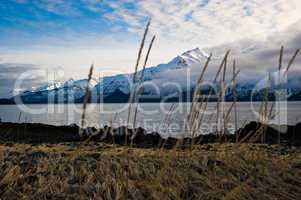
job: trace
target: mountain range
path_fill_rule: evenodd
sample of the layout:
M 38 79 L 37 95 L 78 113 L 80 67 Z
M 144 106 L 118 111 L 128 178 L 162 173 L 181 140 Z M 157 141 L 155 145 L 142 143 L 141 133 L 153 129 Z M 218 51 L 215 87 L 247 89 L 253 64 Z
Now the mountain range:
M 209 54 L 198 48 L 196 48 L 185 52 L 178 56 L 172 59 L 167 63 L 147 68 L 143 71 L 138 71 L 136 75 L 143 85 L 143 91 L 142 96 L 138 100 L 142 102 L 155 102 L 164 101 L 168 102 L 177 101 L 190 101 L 195 87 L 195 83 Z M 45 85 L 28 91 L 24 91 L 9 99 L 1 99 L 0 103 L 4 104 L 19 103 L 21 101 L 28 104 L 41 103 L 82 103 L 85 90 L 87 83 L 87 79 L 78 80 L 70 79 L 64 82 L 58 81 L 52 81 Z M 90 82 L 90 102 L 119 103 L 124 102 L 128 102 L 132 85 L 133 74 L 119 74 L 117 75 L 104 77 L 97 79 L 93 78 Z M 254 100 L 261 100 L 263 97 L 263 87 L 260 83 L 265 81 L 264 76 L 261 76 L 248 80 L 238 78 L 237 87 L 237 101 L 248 101 L 252 98 Z M 301 88 L 292 83 L 301 83 L 300 76 L 291 76 L 285 86 L 290 100 L 301 100 Z M 204 82 L 212 81 L 212 73 L 216 68 L 221 59 L 213 58 L 213 65 L 208 70 L 209 75 L 205 78 Z M 229 101 L 233 100 L 233 93 L 230 86 L 226 92 L 226 100 Z M 202 94 L 208 93 L 210 86 L 202 86 Z M 232 70 L 228 69 L 227 73 L 228 77 L 227 82 L 230 83 Z M 275 99 L 272 88 L 269 95 L 270 99 Z

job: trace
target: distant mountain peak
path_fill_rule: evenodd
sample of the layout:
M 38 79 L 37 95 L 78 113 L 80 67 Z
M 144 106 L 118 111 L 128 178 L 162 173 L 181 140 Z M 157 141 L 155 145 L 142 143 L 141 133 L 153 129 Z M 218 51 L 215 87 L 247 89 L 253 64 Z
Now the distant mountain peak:
M 53 90 L 57 88 L 60 88 L 63 84 L 61 81 L 53 80 L 51 81 L 50 81 L 45 85 L 41 87 L 39 87 L 35 89 L 33 89 L 34 93 L 36 91 L 42 91 Z
M 196 53 L 197 54 L 201 54 L 202 53 L 200 49 L 197 47 L 196 48 L 189 50 L 188 50 L 181 54 L 183 55 Z
M 71 78 L 67 80 L 64 84 L 65 87 L 73 84 L 74 83 L 74 79 L 72 78 Z
M 186 62 L 191 63 L 199 63 L 203 61 L 203 60 L 208 58 L 209 56 L 209 54 L 204 51 L 199 49 L 200 48 L 195 48 L 191 50 L 189 50 L 183 53 L 180 57 L 183 58 Z

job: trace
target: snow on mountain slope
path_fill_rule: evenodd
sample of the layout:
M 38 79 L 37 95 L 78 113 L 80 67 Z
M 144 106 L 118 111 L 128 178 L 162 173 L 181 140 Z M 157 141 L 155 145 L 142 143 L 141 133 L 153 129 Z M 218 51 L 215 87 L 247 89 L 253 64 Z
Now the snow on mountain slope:
M 104 77 L 100 79 L 98 84 L 92 89 L 92 93 L 97 91 L 98 93 L 98 94 L 106 96 L 107 95 L 114 92 L 117 88 L 118 89 L 124 93 L 126 94 L 130 91 L 129 90 L 130 74 L 121 74 L 119 75 L 112 76 L 106 77 Z
M 63 87 L 60 88 L 56 91 L 50 91 L 52 92 L 56 95 L 61 98 L 60 101 L 64 101 L 76 99 L 83 97 L 85 89 L 87 86 L 87 79 L 77 80 L 70 79 L 64 83 Z M 92 88 L 99 83 L 96 80 L 92 79 L 89 84 L 89 87 Z
M 84 89 L 87 87 L 87 79 L 83 79 L 79 80 L 70 79 L 64 83 L 63 86 L 66 87 L 75 87 L 79 88 Z M 89 87 L 91 87 L 91 88 L 98 84 L 98 83 L 95 79 L 91 79 L 90 84 L 89 82 Z
M 147 68 L 143 72 L 144 94 L 149 95 L 157 95 L 164 97 L 169 95 L 180 94 L 190 90 L 194 87 L 195 81 L 202 69 L 204 63 L 207 59 L 209 54 L 197 48 L 195 48 L 177 56 L 167 63 Z M 84 91 L 87 85 L 87 79 L 77 80 L 70 79 L 64 83 L 60 82 L 52 82 L 46 85 L 32 91 L 20 94 L 29 101 L 39 102 L 40 101 L 46 101 L 46 99 L 57 99 L 54 101 L 65 102 L 81 99 L 84 95 Z M 128 95 L 131 87 L 131 83 L 133 78 L 133 74 L 120 74 L 112 76 L 103 77 L 98 80 L 92 79 L 90 83 L 91 93 L 94 98 L 101 99 L 110 95 L 117 91 Z M 262 70 L 260 76 L 255 69 L 256 75 L 252 76 L 250 70 L 254 68 L 252 63 L 247 62 L 247 66 L 252 66 L 245 69 L 247 73 L 241 74 L 238 79 L 237 90 L 240 96 L 247 98 L 256 85 L 260 88 L 260 84 L 264 79 L 265 72 Z M 289 76 L 287 87 L 295 91 L 299 92 L 301 82 L 299 73 L 294 72 Z M 213 57 L 212 61 L 206 72 L 205 78 L 212 82 L 211 78 L 215 76 L 216 70 L 214 67 L 219 66 L 220 60 Z M 143 71 L 138 71 L 137 74 L 137 80 L 140 80 Z M 257 45 L 252 47 L 250 51 L 254 51 L 259 46 Z M 243 69 L 242 64 L 238 68 Z M 239 60 L 240 64 L 244 60 Z M 188 70 L 190 73 L 185 74 Z M 230 69 L 228 71 L 232 73 Z
M 63 85 L 63 83 L 59 81 L 50 81 L 48 84 L 37 88 L 31 91 L 34 92 L 38 92 L 54 90 L 54 89 L 59 88 Z
M 83 97 L 85 89 L 87 85 L 87 79 L 77 80 L 69 79 L 69 80 L 63 83 L 64 82 L 56 81 L 52 81 L 46 85 L 38 88 L 34 90 L 25 92 L 20 94 L 19 96 L 24 100 L 22 101 L 31 102 L 69 102 Z M 93 87 L 99 83 L 95 80 L 93 78 L 90 82 L 90 88 L 95 88 Z
M 206 59 L 207 55 L 198 48 L 192 50 L 185 52 L 181 55 L 176 57 L 169 62 L 165 64 L 160 64 L 156 66 L 147 68 L 145 70 L 143 73 L 143 80 L 145 83 L 144 91 L 147 93 L 152 93 L 153 86 L 151 86 L 150 82 L 157 83 L 163 81 L 168 81 L 171 77 L 174 78 L 174 73 L 180 72 L 184 69 L 195 65 L 199 65 Z M 104 95 L 105 96 L 117 90 L 117 89 L 121 91 L 126 94 L 130 93 L 129 92 L 130 86 L 133 76 L 133 74 L 121 74 L 119 75 L 101 78 L 98 85 L 93 89 L 99 91 L 100 95 Z M 142 72 L 143 71 L 139 71 L 136 76 L 139 81 L 141 76 Z
M 160 64 L 156 66 L 152 67 L 146 68 L 143 74 L 143 80 L 146 84 L 144 88 L 145 93 L 156 93 L 156 88 L 150 84 L 150 81 L 155 84 L 159 86 L 169 81 L 180 81 L 174 74 L 181 74 L 186 69 L 193 66 L 200 65 L 202 61 L 206 59 L 208 55 L 197 48 L 192 50 L 185 52 L 181 55 L 176 57 L 169 62 L 165 64 Z M 26 97 L 29 102 L 31 98 L 37 101 L 41 99 L 56 99 L 56 101 L 63 102 L 78 99 L 83 97 L 84 93 L 87 83 L 87 79 L 77 80 L 70 79 L 64 83 L 54 81 L 46 85 L 29 92 L 20 95 Z M 125 94 L 129 94 L 130 88 L 130 84 L 133 78 L 133 74 L 121 74 L 113 76 L 105 77 L 101 78 L 97 81 L 93 79 L 90 84 L 91 91 L 92 95 L 99 95 L 104 97 L 109 95 L 118 90 Z M 167 87 L 166 85 L 165 90 L 161 91 L 163 95 L 174 92 L 178 88 Z M 142 71 L 138 71 L 137 76 L 136 76 L 139 81 L 142 74 Z M 182 83 L 183 87 L 186 85 Z
M 194 63 L 198 63 L 202 62 L 204 58 L 208 58 L 209 56 L 210 55 L 203 51 L 202 51 L 198 48 L 194 48 L 196 49 L 193 49 L 184 53 L 183 53 L 181 57 L 189 64 L 192 63 L 192 64 Z

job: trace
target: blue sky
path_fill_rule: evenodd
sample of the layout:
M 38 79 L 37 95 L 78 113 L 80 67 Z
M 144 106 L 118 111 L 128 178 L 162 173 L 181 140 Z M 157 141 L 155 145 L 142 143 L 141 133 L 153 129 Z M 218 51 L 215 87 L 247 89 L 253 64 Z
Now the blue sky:
M 122 32 L 126 32 L 126 24 L 121 21 L 117 22 L 118 21 L 113 22 L 105 18 L 105 14 L 112 13 L 112 8 L 104 3 L 95 4 L 99 1 L 83 0 L 69 0 L 65 1 L 61 0 L 6 0 L 0 2 L 0 16 L 1 44 L 10 47 L 19 48 L 23 46 L 33 46 L 42 42 L 47 45 L 51 45 L 51 43 L 41 39 L 45 38 L 55 38 L 64 46 L 64 41 L 68 36 L 87 35 L 98 34 L 99 37 L 113 33 L 116 34 L 116 30 Z
M 263 39 L 272 32 L 279 31 L 296 22 L 300 19 L 301 2 L 297 0 L 230 0 L 226 1 L 220 0 L 118 0 L 4 0 L 0 2 L 0 52 L 7 62 L 28 62 L 32 60 L 32 64 L 77 67 L 95 61 L 98 66 L 129 70 L 134 60 L 141 35 L 148 17 L 152 17 L 151 34 L 156 34 L 158 39 L 155 46 L 151 64 L 163 62 L 186 50 L 198 47 L 203 48 L 237 41 L 249 37 Z M 82 58 L 82 62 L 78 60 L 78 66 L 69 60 L 73 60 L 67 55 L 64 59 L 62 53 L 72 54 Z M 53 62 L 54 58 L 63 62 L 59 63 Z M 12 56 L 17 60 L 11 60 Z
M 150 59 L 149 66 L 166 62 L 184 51 L 198 47 L 203 48 L 218 46 L 224 44 L 236 44 L 243 40 L 250 39 L 258 41 L 265 41 L 269 36 L 282 31 L 300 20 L 301 0 L 295 0 L 170 0 L 80 0 L 1 0 L 0 5 L 0 64 L 18 64 L 26 66 L 31 65 L 41 69 L 62 69 L 67 77 L 82 78 L 86 76 L 89 65 L 94 62 L 97 69 L 106 71 L 105 75 L 120 73 L 131 72 L 135 61 L 140 40 L 147 18 L 152 17 L 149 39 L 151 35 L 156 34 L 157 38 Z

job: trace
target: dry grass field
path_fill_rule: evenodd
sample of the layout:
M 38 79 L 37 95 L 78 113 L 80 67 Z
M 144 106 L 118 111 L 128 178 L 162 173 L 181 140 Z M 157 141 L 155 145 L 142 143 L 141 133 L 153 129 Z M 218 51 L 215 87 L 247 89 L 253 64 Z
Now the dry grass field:
M 213 144 L 199 145 L 189 149 L 142 149 L 99 143 L 90 142 L 85 144 L 71 143 L 49 144 L 37 144 L 39 145 L 6 143 L 0 144 L 0 199 L 238 199 L 301 199 L 301 147 L 290 147 L 275 145 L 253 144 Z

